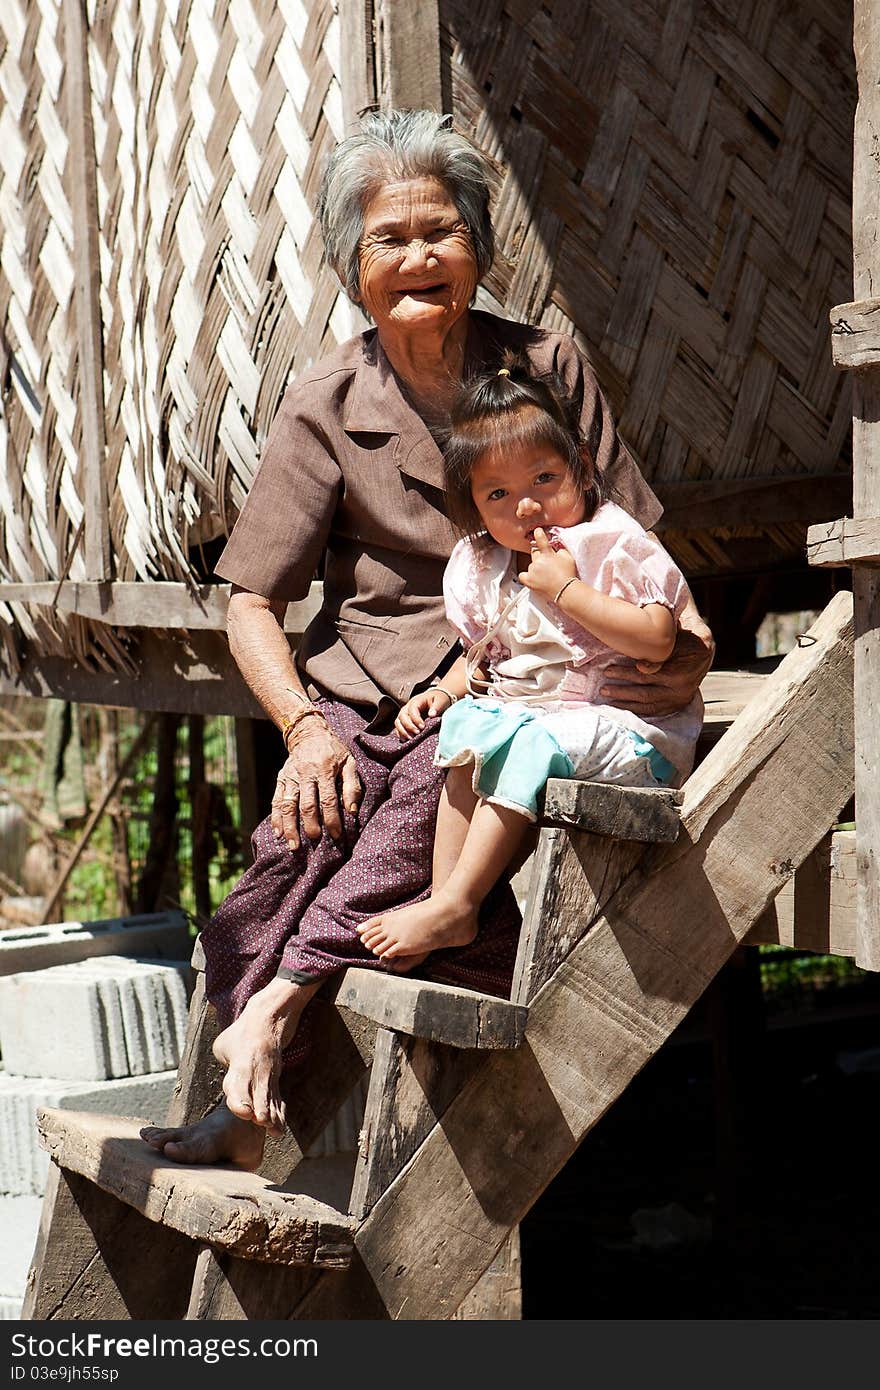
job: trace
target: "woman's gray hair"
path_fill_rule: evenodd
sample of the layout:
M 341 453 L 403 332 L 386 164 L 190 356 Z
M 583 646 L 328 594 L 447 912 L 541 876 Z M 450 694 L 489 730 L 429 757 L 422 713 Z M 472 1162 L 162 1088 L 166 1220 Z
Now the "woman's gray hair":
M 361 120 L 361 131 L 341 141 L 331 156 L 321 186 L 318 211 L 328 260 L 351 298 L 360 297 L 359 251 L 364 229 L 365 212 L 373 196 L 389 180 L 433 177 L 443 184 L 467 226 L 475 254 L 479 281 L 491 266 L 494 253 L 494 237 L 489 211 L 488 161 L 467 137 L 452 130 L 451 117 L 428 110 L 394 111 L 368 113 Z

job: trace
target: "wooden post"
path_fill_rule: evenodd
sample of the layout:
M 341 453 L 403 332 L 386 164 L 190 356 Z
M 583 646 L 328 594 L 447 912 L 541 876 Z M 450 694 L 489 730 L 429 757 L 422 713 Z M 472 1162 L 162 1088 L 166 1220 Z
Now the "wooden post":
M 70 136 L 71 203 L 73 215 L 75 283 L 78 360 L 78 399 L 81 427 L 80 456 L 84 478 L 85 561 L 88 579 L 101 581 L 112 579 L 108 501 L 105 474 L 106 447 L 104 409 L 97 181 L 87 44 L 88 26 L 84 0 L 64 0 L 68 131 Z
M 375 0 L 376 87 L 379 103 L 382 108 L 442 109 L 438 0 Z
M 340 0 L 343 117 L 346 135 L 358 131 L 360 115 L 376 103 L 375 56 L 373 42 L 373 0 Z
M 877 288 L 880 283 L 880 184 L 876 169 L 877 145 L 880 138 L 880 97 L 876 77 L 880 60 L 880 11 L 873 0 L 854 0 L 854 44 L 859 90 L 855 121 L 852 212 L 854 304 L 836 306 L 831 312 L 833 355 L 837 366 L 851 371 L 853 378 L 853 519 L 811 529 L 808 537 L 811 563 L 853 565 L 854 625 L 856 851 L 858 868 L 858 906 L 855 960 L 862 968 L 880 970 L 880 792 L 880 730 L 874 714 L 875 692 L 880 686 L 880 471 L 880 349 L 876 335 Z M 836 558 L 822 552 L 822 544 L 832 539 L 839 553 Z

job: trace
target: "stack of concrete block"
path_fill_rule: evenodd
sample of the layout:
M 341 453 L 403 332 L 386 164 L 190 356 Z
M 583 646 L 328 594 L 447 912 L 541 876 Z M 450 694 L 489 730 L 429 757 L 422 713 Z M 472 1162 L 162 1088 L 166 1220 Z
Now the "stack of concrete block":
M 188 963 L 129 959 L 119 956 L 101 957 L 0 977 L 0 1046 L 4 1067 L 0 1074 L 0 1202 L 5 1246 L 8 1225 L 15 1247 L 0 1264 L 0 1317 L 18 1317 L 26 1274 L 37 1233 L 40 1199 L 48 1171 L 48 1158 L 39 1148 L 36 1136 L 36 1109 L 43 1106 L 142 1116 L 161 1123 L 172 1093 L 187 1021 Z
M 0 931 L 0 976 L 42 969 L 62 964 L 109 955 L 178 961 L 189 958 L 192 949 L 186 916 L 180 910 L 87 922 L 72 920 L 30 927 L 18 927 Z

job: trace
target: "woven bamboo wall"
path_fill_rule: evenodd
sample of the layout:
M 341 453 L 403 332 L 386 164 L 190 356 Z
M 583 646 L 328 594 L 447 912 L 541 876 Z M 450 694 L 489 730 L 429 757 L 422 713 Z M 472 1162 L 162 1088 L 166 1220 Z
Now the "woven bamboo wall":
M 821 473 L 849 470 L 850 401 L 845 376 L 832 368 L 827 311 L 851 296 L 851 138 L 856 93 L 850 4 L 829 0 L 547 0 L 542 6 L 523 0 L 440 0 L 444 73 L 456 117 L 498 161 L 501 173 L 496 212 L 499 254 L 487 287 L 506 313 L 575 333 L 594 362 L 621 425 L 649 477 L 664 481 Z M 740 532 L 666 534 L 664 538 L 691 575 L 728 567 Z M 769 533 L 779 555 L 803 553 L 804 529 L 787 525 Z
M 288 379 L 361 326 L 325 264 L 312 208 L 323 157 L 342 132 L 339 24 L 333 0 L 161 0 L 147 7 L 136 0 L 88 0 L 88 49 L 98 206 L 107 480 L 115 578 L 182 579 L 192 574 L 190 547 L 226 530 L 251 481 L 260 445 Z M 0 319 L 8 347 L 0 435 L 0 579 L 23 581 L 59 578 L 81 518 L 75 333 L 72 321 L 73 233 L 66 165 L 63 0 L 5 0 L 1 8 L 0 225 L 5 250 L 0 267 Z M 58 617 L 54 630 L 70 645 L 76 627 Z M 79 551 L 70 564 L 70 578 L 87 578 Z M 21 624 L 33 621 L 16 605 Z M 24 634 L 45 644 L 31 626 Z

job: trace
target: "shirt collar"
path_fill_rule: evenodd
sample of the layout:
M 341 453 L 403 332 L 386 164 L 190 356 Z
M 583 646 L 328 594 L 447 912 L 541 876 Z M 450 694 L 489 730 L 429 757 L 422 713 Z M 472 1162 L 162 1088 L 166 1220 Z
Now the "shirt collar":
M 363 353 L 344 407 L 343 427 L 347 433 L 373 433 L 399 436 L 395 452 L 395 463 L 401 472 L 441 490 L 445 487 L 442 454 L 424 421 L 406 398 L 379 340 L 378 333 L 374 330 L 365 336 Z M 472 313 L 469 318 L 466 358 L 470 359 L 479 354 L 480 334 Z

